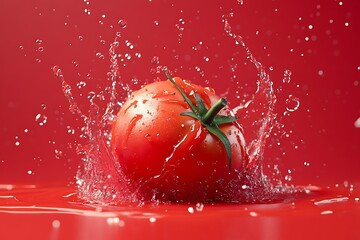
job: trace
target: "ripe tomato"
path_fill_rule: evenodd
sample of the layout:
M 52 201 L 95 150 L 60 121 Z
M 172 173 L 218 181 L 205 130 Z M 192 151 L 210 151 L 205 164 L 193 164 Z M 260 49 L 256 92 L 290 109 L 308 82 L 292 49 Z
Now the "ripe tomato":
M 247 162 L 247 157 L 242 128 L 235 120 L 218 126 L 228 139 L 230 155 L 226 150 L 222 141 L 207 129 L 201 121 L 182 113 L 191 111 L 191 108 L 179 91 L 178 86 L 192 103 L 196 105 L 196 95 L 201 98 L 207 110 L 221 99 L 209 88 L 204 88 L 177 77 L 173 79 L 174 83 L 168 80 L 151 83 L 132 93 L 130 97 L 122 106 L 113 124 L 111 143 L 121 167 L 123 173 L 137 192 L 139 197 L 145 200 L 157 199 L 165 201 L 178 202 L 202 202 L 225 201 L 232 190 L 232 184 L 238 180 L 240 174 Z M 224 106 L 218 114 L 230 116 L 231 112 L 228 106 Z

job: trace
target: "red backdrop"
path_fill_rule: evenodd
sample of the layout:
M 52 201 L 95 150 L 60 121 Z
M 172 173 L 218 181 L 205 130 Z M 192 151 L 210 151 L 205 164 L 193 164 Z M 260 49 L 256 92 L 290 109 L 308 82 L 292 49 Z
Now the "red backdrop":
M 256 58 L 265 66 L 276 89 L 278 102 L 276 109 L 279 122 L 284 124 L 284 128 L 276 128 L 269 139 L 265 155 L 265 164 L 278 164 L 284 176 L 290 171 L 294 181 L 305 184 L 323 182 L 335 183 L 345 181 L 359 181 L 360 128 L 355 126 L 355 122 L 360 116 L 360 49 L 358 45 L 360 24 L 359 1 L 325 1 L 245 0 L 242 5 L 235 1 L 90 1 L 51 1 L 37 0 L 23 1 L 15 0 L 0 2 L 0 82 L 0 183 L 27 182 L 72 181 L 80 161 L 74 150 L 79 138 L 81 122 L 68 111 L 68 104 L 61 90 L 59 79 L 55 78 L 51 70 L 52 66 L 59 65 L 79 102 L 86 102 L 87 92 L 103 89 L 107 85 L 106 74 L 109 69 L 108 50 L 118 31 L 121 35 L 119 54 L 130 54 L 131 59 L 123 61 L 127 66 L 120 68 L 122 79 L 134 89 L 140 86 L 133 79 L 137 78 L 142 83 L 159 77 L 164 78 L 163 73 L 155 74 L 150 71 L 154 66 L 154 57 L 159 58 L 159 64 L 176 71 L 177 75 L 203 85 L 209 84 L 222 93 L 229 89 L 229 99 L 233 106 L 240 102 L 235 93 L 240 85 L 240 95 L 255 92 L 257 72 L 246 58 L 245 51 L 226 35 L 221 16 L 234 14 L 229 19 L 233 32 L 242 36 Z M 286 100 L 290 94 L 300 99 L 300 107 L 288 116 L 284 116 Z M 290 83 L 283 83 L 284 70 L 292 71 Z M 126 20 L 127 26 L 123 29 L 117 24 L 120 19 Z M 87 85 L 80 89 L 76 87 L 81 81 L 85 81 Z M 235 73 L 230 69 L 236 66 Z M 230 80 L 235 74 L 237 79 Z M 43 126 L 38 125 L 45 120 Z

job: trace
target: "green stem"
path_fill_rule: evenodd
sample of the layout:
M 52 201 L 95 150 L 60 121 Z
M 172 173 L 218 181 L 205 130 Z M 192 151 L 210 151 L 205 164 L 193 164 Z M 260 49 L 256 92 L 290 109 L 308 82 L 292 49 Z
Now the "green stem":
M 195 93 L 196 104 L 193 104 L 192 102 L 182 89 L 178 86 L 167 70 L 168 69 L 164 69 L 164 71 L 169 80 L 171 81 L 182 96 L 193 112 L 184 112 L 179 115 L 184 116 L 189 116 L 195 119 L 200 120 L 201 123 L 206 129 L 220 140 L 224 146 L 227 154 L 228 159 L 229 171 L 231 171 L 232 165 L 232 158 L 231 145 L 228 138 L 225 134 L 219 127 L 219 125 L 226 124 L 236 121 L 237 118 L 230 116 L 218 115 L 219 111 L 225 107 L 228 103 L 225 98 L 219 99 L 208 111 L 202 99 L 198 93 Z
M 227 104 L 227 100 L 225 98 L 221 98 L 211 107 L 203 117 L 202 120 L 203 123 L 207 124 L 211 124 L 216 116 L 222 108 L 223 109 Z

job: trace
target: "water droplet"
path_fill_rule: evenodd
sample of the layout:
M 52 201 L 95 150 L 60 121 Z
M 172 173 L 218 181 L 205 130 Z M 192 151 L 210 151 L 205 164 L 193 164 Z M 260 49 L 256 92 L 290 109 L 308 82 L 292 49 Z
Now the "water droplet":
M 63 152 L 60 150 L 55 149 L 54 151 L 55 153 L 55 157 L 56 159 L 60 159 L 63 155 Z
M 126 28 L 127 27 L 127 23 L 125 19 L 122 19 L 118 21 L 118 25 L 122 28 Z
M 325 210 L 323 211 L 319 214 L 324 215 L 333 214 L 333 211 L 331 210 Z
M 59 220 L 53 220 L 52 225 L 52 227 L 57 229 L 60 228 L 61 223 L 60 222 Z
M 196 206 L 196 211 L 200 211 L 199 212 L 203 211 L 204 207 L 204 204 L 200 203 L 197 203 Z
M 249 215 L 253 217 L 255 217 L 259 215 L 255 212 L 250 212 Z
M 132 43 L 128 40 L 125 41 L 126 46 L 130 48 L 131 49 L 135 48 L 134 47 Z
M 324 74 L 323 70 L 319 70 L 318 73 L 319 76 L 323 76 Z
M 42 44 L 42 40 L 41 39 L 37 39 L 36 42 L 37 45 L 41 45 Z
M 283 83 L 290 83 L 291 79 L 292 72 L 289 70 L 285 70 L 284 72 L 283 79 Z
M 159 25 L 159 21 L 155 20 L 154 23 L 157 27 Z
M 38 63 L 41 63 L 41 59 L 36 58 L 38 59 L 34 60 Z
M 87 149 L 86 146 L 84 146 L 80 144 L 78 144 L 76 148 L 76 153 L 79 155 L 85 154 Z
M 293 96 L 293 95 L 290 94 L 288 98 L 286 99 L 285 104 L 286 104 L 286 108 L 289 112 L 293 112 L 297 110 L 299 108 L 300 104 L 300 102 L 298 98 Z
M 244 44 L 243 39 L 241 36 L 236 36 L 235 39 L 235 44 L 245 46 L 245 42 Z
M 139 79 L 135 78 L 132 78 L 131 81 L 134 85 L 137 85 L 139 83 Z
M 107 223 L 110 225 L 117 225 L 121 227 L 123 227 L 125 224 L 125 222 L 118 217 L 111 217 L 107 218 Z
M 232 36 L 231 31 L 231 27 L 227 19 L 223 19 L 224 23 L 224 29 L 226 33 L 230 36 Z
M 149 220 L 149 222 L 154 223 L 158 220 L 154 217 L 150 217 Z
M 86 82 L 82 81 L 79 82 L 75 85 L 80 89 L 86 86 Z
M 97 52 L 96 55 L 96 57 L 100 59 L 104 59 L 105 58 L 104 55 L 99 52 Z
M 83 36 L 79 35 L 81 36 L 78 36 L 78 39 L 81 41 L 84 39 Z
M 27 174 L 32 175 L 33 174 L 32 170 L 28 170 L 27 173 Z
M 193 214 L 195 211 L 193 207 L 188 207 L 188 212 L 191 214 Z
M 292 180 L 292 176 L 290 175 L 286 175 L 284 179 L 287 181 L 291 181 Z
M 56 65 L 52 67 L 53 72 L 55 75 L 55 76 L 59 77 L 63 77 L 61 69 L 60 70 L 59 66 Z
M 152 64 L 155 65 L 159 65 L 160 61 L 159 62 L 159 57 L 158 56 L 154 56 L 151 61 Z
M 19 48 L 20 50 L 24 50 L 24 46 L 20 45 Z
M 15 146 L 19 146 L 20 144 L 19 140 L 18 142 L 17 140 L 15 143 Z
M 45 125 L 47 121 L 47 117 L 46 116 L 39 113 L 39 114 L 36 115 L 35 119 L 36 123 L 37 121 L 40 126 L 41 126 Z
M 75 132 L 75 128 L 74 130 L 71 126 L 67 126 L 67 132 L 70 134 L 74 134 Z
M 89 92 L 88 95 L 88 99 L 91 101 L 93 101 L 96 95 L 96 93 L 94 92 Z
M 354 125 L 356 128 L 360 128 L 360 117 L 355 121 Z
M 39 52 L 43 52 L 44 48 L 43 47 L 39 47 L 38 50 Z

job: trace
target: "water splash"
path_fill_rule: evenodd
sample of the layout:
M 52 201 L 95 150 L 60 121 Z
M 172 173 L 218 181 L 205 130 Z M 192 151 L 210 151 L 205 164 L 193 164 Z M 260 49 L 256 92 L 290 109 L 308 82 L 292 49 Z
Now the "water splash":
M 78 196 L 84 200 L 91 202 L 104 202 L 108 203 L 125 202 L 132 202 L 136 199 L 127 182 L 125 177 L 121 173 L 118 166 L 114 160 L 115 158 L 109 147 L 111 135 L 110 130 L 114 115 L 115 108 L 121 105 L 116 98 L 116 85 L 119 80 L 119 67 L 117 61 L 117 55 L 115 51 L 119 44 L 116 38 L 111 45 L 109 51 L 111 67 L 108 73 L 108 80 L 110 84 L 105 92 L 108 95 L 102 94 L 103 100 L 107 101 L 106 109 L 102 112 L 96 101 L 96 93 L 90 92 L 88 96 L 89 104 L 87 114 L 79 107 L 72 93 L 71 86 L 67 83 L 59 66 L 53 66 L 53 73 L 60 79 L 63 93 L 69 103 L 69 109 L 71 113 L 76 114 L 81 117 L 84 123 L 82 130 L 82 134 L 86 139 L 86 144 L 79 144 L 75 150 L 82 158 L 83 162 L 79 171 L 76 177 L 78 189 Z
M 250 165 L 253 167 L 263 165 L 259 164 L 262 159 L 262 153 L 264 152 L 264 148 L 266 144 L 266 140 L 270 134 L 276 118 L 276 114 L 274 113 L 274 109 L 276 101 L 276 96 L 273 89 L 273 83 L 270 79 L 269 75 L 267 74 L 264 66 L 258 61 L 256 59 L 244 42 L 242 37 L 233 33 L 230 26 L 227 16 L 223 15 L 224 29 L 228 36 L 233 38 L 236 44 L 241 46 L 245 49 L 247 57 L 256 68 L 258 73 L 257 89 L 251 100 L 244 105 L 243 108 L 236 108 L 234 112 L 238 112 L 240 109 L 244 111 L 245 109 L 244 126 L 250 126 L 245 130 L 249 135 L 244 137 L 248 140 L 248 152 L 250 159 Z
M 275 112 L 275 107 L 277 99 L 273 87 L 273 83 L 267 73 L 265 68 L 254 56 L 243 40 L 242 36 L 233 33 L 229 20 L 234 14 L 221 16 L 224 24 L 224 30 L 229 37 L 234 39 L 236 45 L 240 46 L 245 50 L 247 58 L 255 67 L 258 73 L 257 90 L 249 101 L 234 108 L 233 111 L 241 116 L 241 122 L 244 129 L 244 136 L 247 142 L 247 147 L 249 158 L 248 170 L 243 181 L 247 186 L 240 197 L 245 197 L 249 201 L 255 198 L 259 198 L 264 200 L 274 198 L 282 194 L 293 194 L 304 191 L 303 187 L 283 186 L 281 179 L 274 177 L 270 179 L 263 173 L 264 161 L 264 154 L 267 140 L 275 126 L 279 124 L 277 121 L 277 116 Z M 298 98 L 290 95 L 287 101 L 287 111 L 296 111 L 300 103 Z M 291 70 L 285 70 L 284 75 L 283 82 L 288 84 L 291 80 Z M 289 173 L 286 177 L 286 181 L 290 182 L 293 179 Z M 276 174 L 273 176 L 278 176 L 281 174 Z
M 88 93 L 89 106 L 86 113 L 79 107 L 72 93 L 71 86 L 66 82 L 59 66 L 53 66 L 53 72 L 60 80 L 64 96 L 68 99 L 70 112 L 81 117 L 84 123 L 82 130 L 83 134 L 86 138 L 86 144 L 79 144 L 76 149 L 77 153 L 82 156 L 83 163 L 76 177 L 79 197 L 90 202 L 114 203 L 125 202 L 140 202 L 136 191 L 123 174 L 110 146 L 111 132 L 111 125 L 115 117 L 114 113 L 123 105 L 117 100 L 121 94 L 125 94 L 124 99 L 130 96 L 130 87 L 121 81 L 121 76 L 118 59 L 123 55 L 116 53 L 122 33 L 118 32 L 109 49 L 110 70 L 107 74 L 108 85 L 100 95 L 93 92 Z M 245 136 L 249 158 L 249 163 L 245 174 L 241 175 L 231 183 L 228 190 L 232 196 L 229 202 L 262 202 L 271 201 L 285 194 L 302 190 L 294 188 L 289 189 L 282 186 L 275 187 L 263 173 L 263 155 L 268 137 L 269 137 L 276 120 L 276 115 L 274 111 L 276 100 L 272 82 L 264 67 L 253 55 L 241 36 L 233 33 L 227 17 L 224 15 L 222 19 L 225 31 L 229 37 L 234 38 L 235 44 L 245 49 L 247 58 L 255 67 L 258 73 L 257 89 L 250 101 L 233 109 L 237 115 L 241 115 L 242 123 L 245 128 Z M 162 69 L 158 55 L 151 59 L 153 73 L 159 73 Z M 107 103 L 104 109 L 100 108 L 96 101 L 96 96 L 100 96 L 102 100 Z M 290 82 L 291 72 L 287 70 L 284 74 L 285 81 Z M 120 28 L 124 28 L 128 25 L 125 20 L 119 20 Z M 125 41 L 126 49 L 133 45 L 129 41 Z M 117 92 L 116 87 L 122 88 L 122 92 Z

